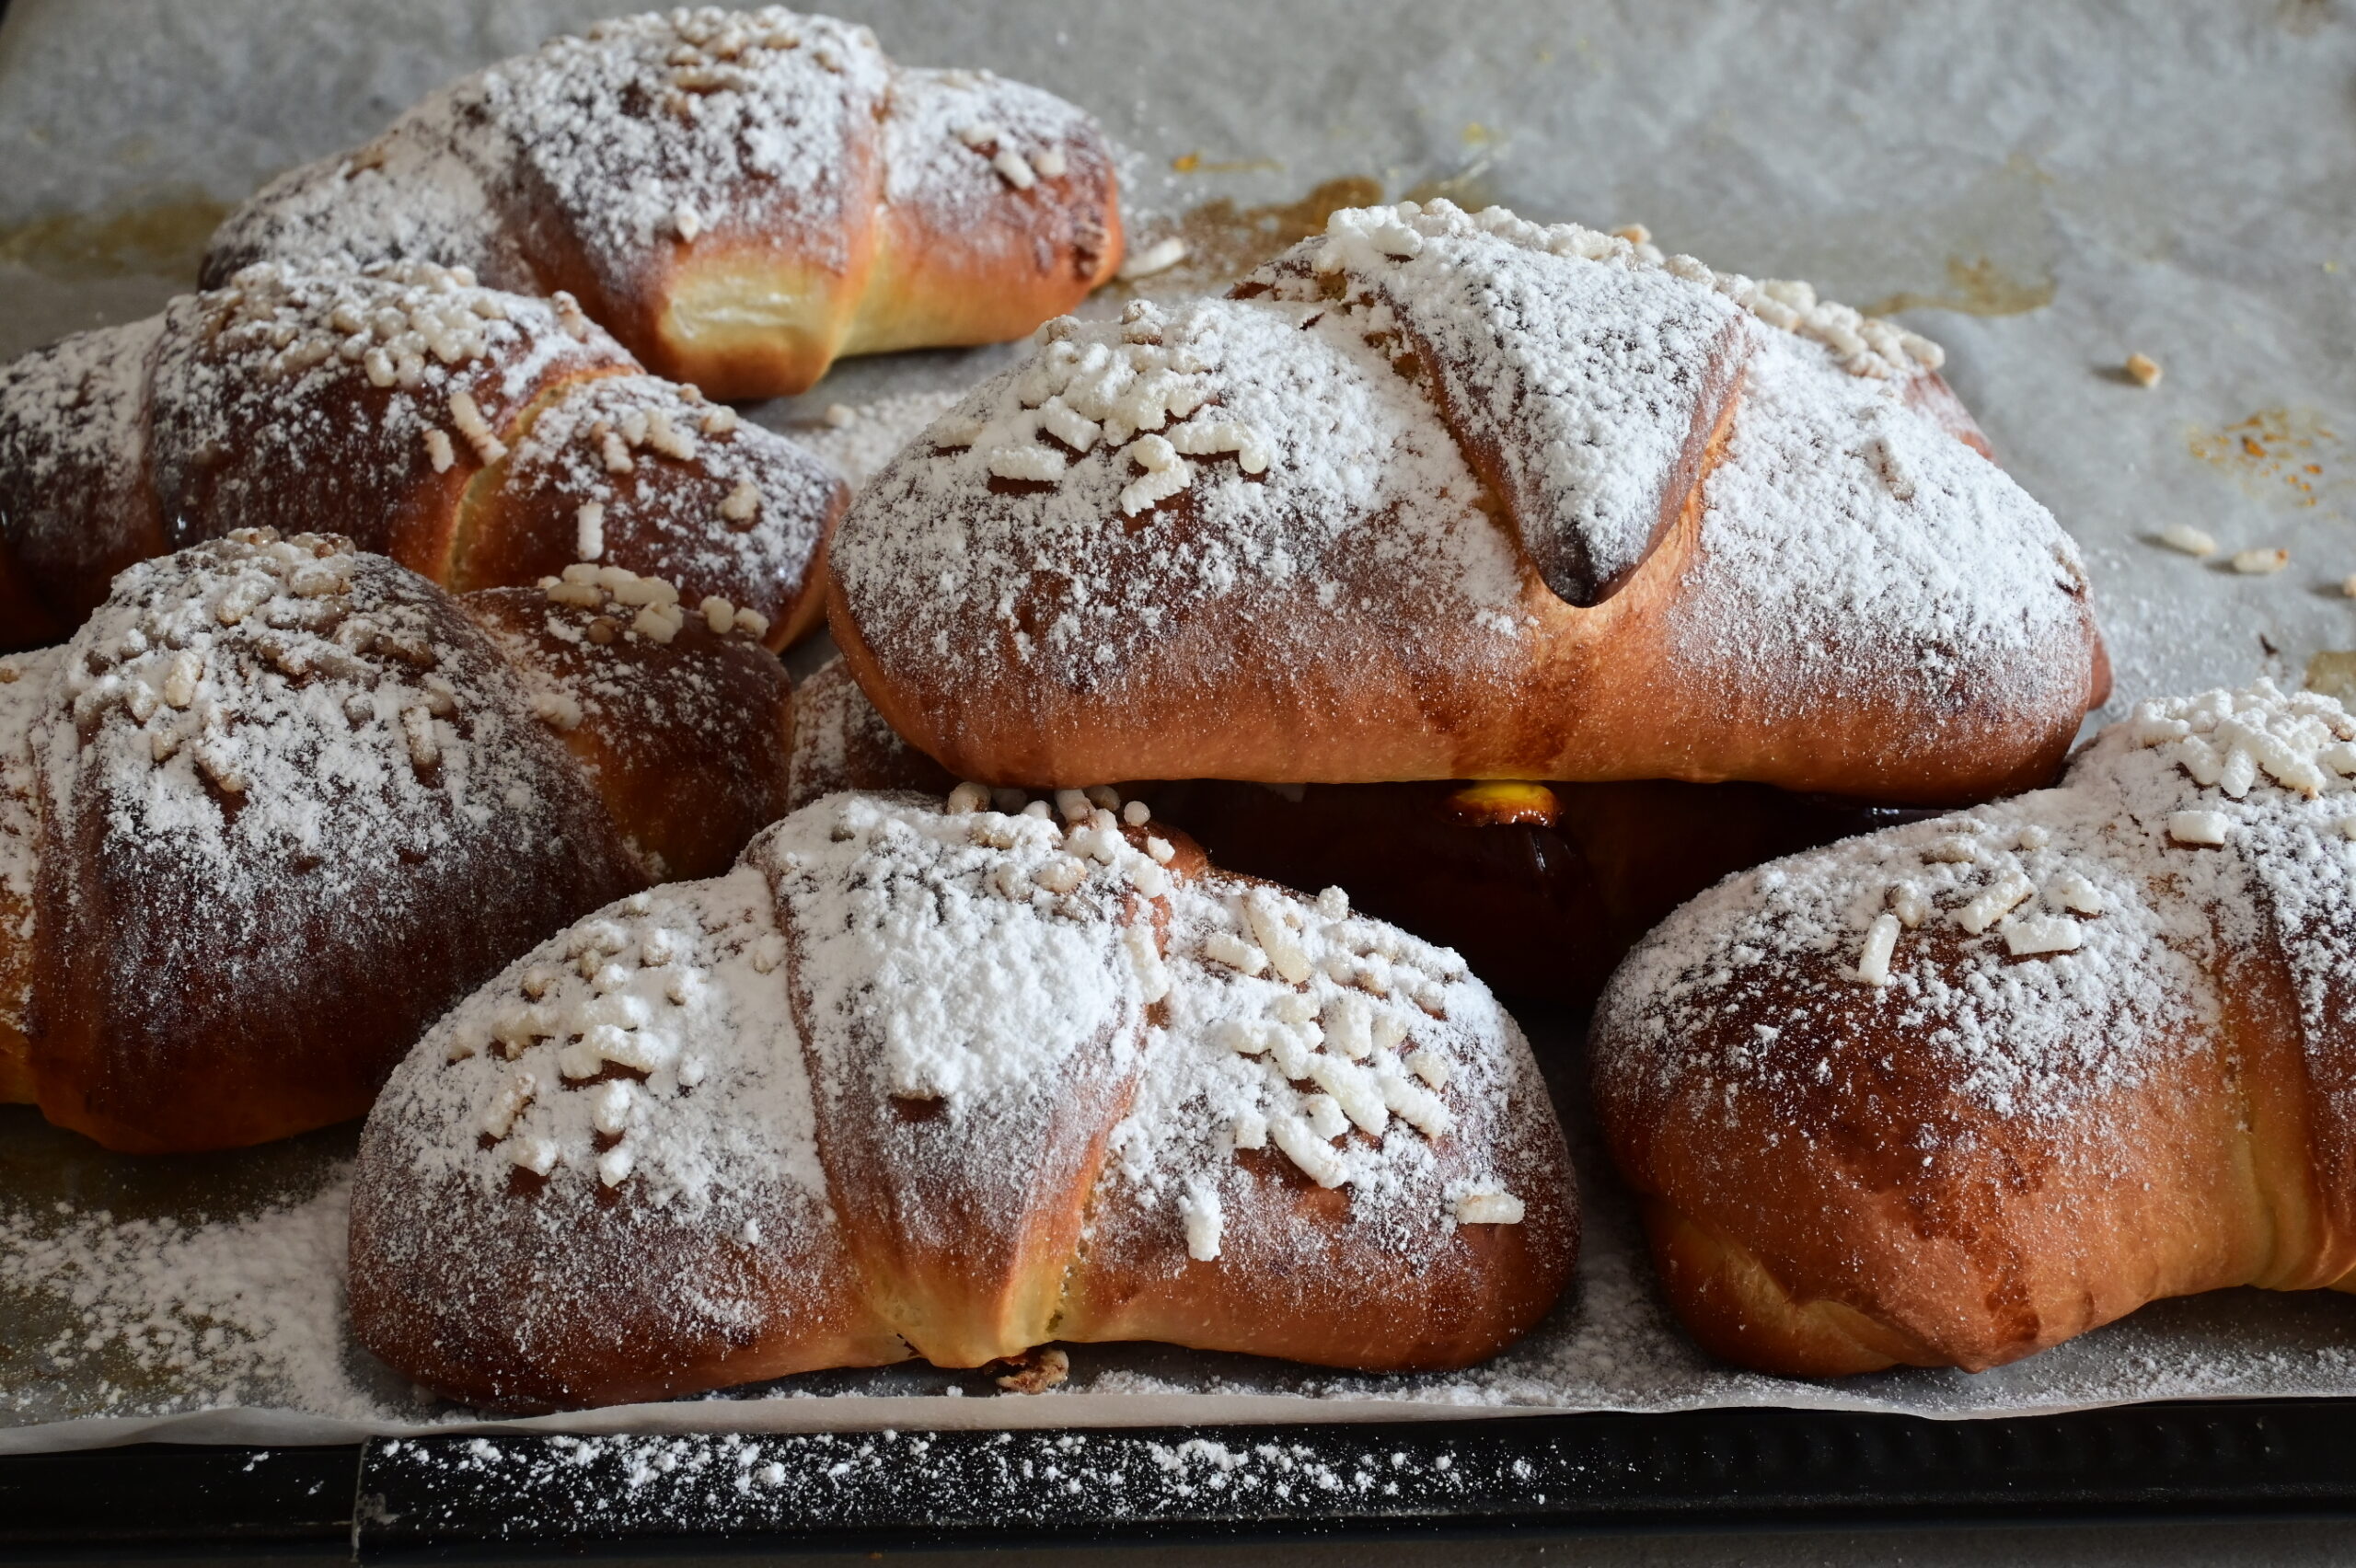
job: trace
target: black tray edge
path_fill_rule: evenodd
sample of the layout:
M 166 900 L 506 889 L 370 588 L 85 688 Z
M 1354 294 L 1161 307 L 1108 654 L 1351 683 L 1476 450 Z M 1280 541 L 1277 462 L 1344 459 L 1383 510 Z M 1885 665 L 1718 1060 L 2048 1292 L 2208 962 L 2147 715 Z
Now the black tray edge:
M 563 1552 L 860 1550 L 1388 1535 L 1613 1532 L 2356 1516 L 2356 1400 L 2271 1400 L 2135 1405 L 2062 1414 L 1955 1421 L 1884 1414 L 1752 1408 L 1653 1415 L 1583 1414 L 1357 1424 L 608 1437 L 427 1436 L 312 1448 L 152 1445 L 0 1458 L 0 1556 L 209 1551 L 351 1553 L 369 1562 Z

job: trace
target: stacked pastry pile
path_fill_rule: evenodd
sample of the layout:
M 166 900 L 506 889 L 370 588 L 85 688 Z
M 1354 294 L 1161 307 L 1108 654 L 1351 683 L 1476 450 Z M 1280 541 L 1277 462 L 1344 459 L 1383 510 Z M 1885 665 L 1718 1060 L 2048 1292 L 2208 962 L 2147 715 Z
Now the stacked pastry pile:
M 871 483 L 838 536 L 830 619 L 849 670 L 881 715 L 842 722 L 905 738 L 959 777 L 1030 788 L 1154 778 L 1261 780 L 1286 793 L 1207 783 L 1156 793 L 1157 805 L 1244 870 L 1344 883 L 1505 977 L 1583 1004 L 1625 944 L 1681 898 L 1755 859 L 1874 824 L 1870 812 L 1775 792 L 1600 781 L 1736 779 L 1865 801 L 1949 803 L 2048 781 L 2107 676 L 2073 548 L 2047 513 L 2003 474 L 1934 370 L 1932 347 L 1785 283 L 1760 284 L 1611 236 L 1438 204 L 1348 212 L 1225 298 L 1168 311 L 1136 304 L 1120 324 L 1049 323 L 1034 361 L 977 390 Z M 1363 780 L 1542 779 L 1516 789 L 1335 789 Z
M 1119 259 L 1109 153 L 1078 110 L 991 76 L 895 67 L 863 29 L 773 9 L 621 20 L 457 83 L 360 151 L 290 173 L 223 227 L 199 293 L 153 321 L 73 339 L 0 374 L 0 625 L 13 646 L 73 640 L 0 667 L 0 1093 L 132 1149 L 248 1143 L 373 1110 L 355 1184 L 350 1299 L 363 1343 L 428 1388 L 500 1406 L 591 1404 L 912 1356 L 970 1366 L 1062 1341 L 1145 1338 L 1373 1369 L 1456 1366 L 1496 1352 L 1550 1309 L 1574 1261 L 1577 1208 L 1561 1132 L 1523 1036 L 1456 951 L 1242 870 L 1353 886 L 1508 979 L 1583 1002 L 1637 933 L 1722 871 L 1871 825 L 1901 824 L 1731 881 L 1672 917 L 1619 972 L 1598 1020 L 1598 1090 L 1616 1156 L 1645 1193 L 1670 1294 L 1709 1345 L 1759 1366 L 1819 1372 L 2018 1355 L 2165 1294 L 2228 1283 L 2327 1284 L 2355 1271 L 2339 1064 L 2356 724 L 2333 704 L 2262 691 L 2147 710 L 2049 785 L 2108 677 L 2070 540 L 1996 465 L 1921 339 L 1839 306 L 1621 238 L 1437 203 L 1346 211 L 1223 298 L 1044 326 L 1030 361 L 976 389 L 845 505 L 839 479 L 710 398 L 800 389 L 840 353 L 1013 336 L 1078 302 Z M 844 656 L 790 707 L 775 657 L 824 604 Z
M 1214 871 L 1183 834 L 1075 796 L 1066 818 L 847 794 L 777 823 L 723 875 L 756 827 L 779 816 L 792 724 L 777 648 L 811 623 L 841 484 L 804 455 L 706 398 L 799 387 L 838 352 L 1008 336 L 1075 302 L 1118 261 L 1109 156 L 1084 115 L 988 75 L 891 67 L 864 30 L 776 10 L 629 19 L 480 74 L 408 115 L 368 150 L 291 174 L 224 226 L 200 293 L 150 321 L 64 340 L 0 379 L 0 605 L 12 642 L 71 641 L 6 665 L 0 736 L 6 845 L 0 1090 L 122 1149 L 249 1144 L 357 1114 L 409 1053 L 370 1125 L 356 1194 L 352 1297 L 362 1338 L 398 1367 L 456 1396 L 511 1404 L 600 1401 L 920 1354 L 956 1366 L 1022 1353 L 1045 1338 L 1154 1337 L 1371 1367 L 1448 1366 L 1490 1355 L 1548 1309 L 1571 1267 L 1576 1209 L 1560 1132 L 1521 1034 L 1458 960 L 1347 908 Z

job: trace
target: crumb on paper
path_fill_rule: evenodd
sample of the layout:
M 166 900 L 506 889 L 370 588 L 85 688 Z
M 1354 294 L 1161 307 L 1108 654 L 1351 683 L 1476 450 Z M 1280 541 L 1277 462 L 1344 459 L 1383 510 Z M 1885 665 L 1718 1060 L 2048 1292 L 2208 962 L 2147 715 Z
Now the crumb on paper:
M 2235 572 L 2246 575 L 2269 575 L 2281 570 L 2288 564 L 2289 553 L 2285 548 L 2245 549 L 2234 555 L 2230 560 Z
M 2126 375 L 2142 387 L 2150 388 L 2158 385 L 2164 375 L 2162 366 L 2145 354 L 2136 352 L 2131 354 L 2125 362 L 2124 368 Z
M 2352 573 L 2342 580 L 2340 587 L 2343 596 L 2356 598 L 2356 573 Z
M 1132 281 L 1165 271 L 1185 259 L 1189 249 L 1184 241 L 1175 236 L 1168 236 L 1128 257 L 1119 270 L 1118 276 L 1122 281 Z
M 1651 243 L 1651 234 L 1647 226 L 1639 222 L 1621 226 L 1611 231 L 1615 237 L 1622 238 L 1634 245 L 1644 245 Z
M 829 427 L 835 429 L 844 429 L 855 422 L 859 416 L 857 410 L 845 404 L 836 402 L 828 405 L 823 414 L 824 422 Z
M 1008 1391 L 1028 1394 L 1037 1394 L 1066 1381 L 1069 1375 L 1069 1359 L 1067 1352 L 1059 1348 L 1048 1347 L 1031 1351 L 1000 1364 L 1011 1368 L 995 1378 L 998 1387 Z
M 2204 531 L 2183 523 L 2169 524 L 2159 535 L 2160 541 L 2169 548 L 2197 558 L 2210 556 L 2217 551 L 2218 546 L 2213 536 Z

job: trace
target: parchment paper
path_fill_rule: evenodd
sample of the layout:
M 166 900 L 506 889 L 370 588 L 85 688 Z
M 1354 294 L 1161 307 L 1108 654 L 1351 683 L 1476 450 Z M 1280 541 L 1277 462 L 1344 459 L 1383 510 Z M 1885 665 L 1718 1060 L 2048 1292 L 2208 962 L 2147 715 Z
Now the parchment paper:
M 1215 288 L 1341 202 L 1417 193 L 1609 226 L 1641 221 L 1662 246 L 1760 276 L 1795 276 L 1932 336 L 2005 463 L 2085 546 L 2124 703 L 2266 674 L 2295 686 L 2316 652 L 2356 646 L 2356 23 L 2347 0 L 2122 7 L 1512 4 L 1486 7 L 1165 0 L 1149 10 L 1036 1 L 843 4 L 907 62 L 992 66 L 1086 104 L 1126 149 L 1127 218 L 1141 241 L 1181 234 L 1193 258 L 1137 287 L 1160 295 Z M 283 166 L 361 141 L 428 88 L 617 7 L 618 1 L 15 0 L 0 40 L 0 358 L 79 327 L 144 315 L 191 282 L 204 236 L 223 211 Z M 1577 1283 L 1548 1324 L 1493 1365 L 1455 1378 L 1380 1380 L 1150 1347 L 1077 1347 L 1072 1383 L 1047 1396 L 1000 1395 L 982 1376 L 911 1369 L 800 1378 L 722 1398 L 552 1419 L 569 1431 L 1137 1424 L 1780 1403 L 1975 1415 L 2148 1399 L 2356 1391 L 2356 1298 L 2237 1292 L 2164 1304 L 2019 1366 L 1983 1375 L 1909 1372 L 1815 1385 L 1729 1373 L 1696 1355 L 1663 1314 L 1624 1203 L 1579 1133 L 1588 1233 Z M 348 1343 L 337 1295 L 349 1129 L 236 1156 L 146 1163 L 111 1159 L 12 1109 L 0 1113 L 0 1451 L 135 1440 L 321 1441 L 452 1421 Z M 878 458 L 939 394 L 988 373 L 1014 351 L 995 349 L 851 363 L 803 398 L 754 410 L 859 464 Z M 2153 536 L 2177 520 L 2207 529 L 2224 548 L 2286 547 L 2288 569 L 2254 578 L 2157 548 Z M 1559 1064 L 1576 1126 L 1576 1020 L 1530 1020 Z M 2146 391 L 2117 369 L 2131 352 L 2158 360 L 2166 376 Z

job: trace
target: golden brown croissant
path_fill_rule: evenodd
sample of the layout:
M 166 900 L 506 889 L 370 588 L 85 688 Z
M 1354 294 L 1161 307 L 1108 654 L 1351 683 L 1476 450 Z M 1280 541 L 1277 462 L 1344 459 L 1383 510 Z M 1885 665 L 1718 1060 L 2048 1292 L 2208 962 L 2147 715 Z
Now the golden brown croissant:
M 294 532 L 327 525 L 454 590 L 530 583 L 575 561 L 591 560 L 670 580 L 695 604 L 715 595 L 748 611 L 774 648 L 807 631 L 822 610 L 822 548 L 849 491 L 827 464 L 695 391 L 649 376 L 562 296 L 551 303 L 476 286 L 468 274 L 421 263 L 306 271 L 258 264 L 222 289 L 174 300 L 160 317 L 76 335 L 0 369 L 0 648 L 61 640 L 105 597 L 112 575 L 133 561 L 252 525 Z
M 526 294 L 567 292 L 649 367 L 722 398 L 762 398 L 803 391 L 840 354 L 1010 340 L 1076 304 L 1119 265 L 1121 242 L 1112 155 L 1093 120 L 1052 95 L 984 73 L 895 66 L 866 28 L 768 6 L 746 14 L 704 8 L 613 19 L 469 76 L 413 109 L 368 146 L 294 169 L 266 187 L 215 234 L 202 276 L 215 287 L 256 259 L 415 259 L 471 268 L 489 283 Z
M 1705 1347 L 1728 1359 L 1778 1372 L 1832 1376 L 1900 1364 L 1990 1367 L 2051 1345 L 2162 1297 L 2248 1284 L 2280 1290 L 2348 1285 L 2356 1274 L 2356 721 L 2332 698 L 2258 686 L 2141 707 L 2078 757 L 2062 786 L 1803 854 L 1729 881 L 1681 909 L 1627 959 L 1600 1005 L 1592 1037 L 1597 1104 L 1615 1159 L 1639 1193 L 1670 1302 Z
M 444 1019 L 396 1071 L 369 1119 L 354 1184 L 349 1291 L 360 1342 L 404 1374 L 458 1400 L 514 1406 L 578 1405 L 663 1397 L 805 1370 L 926 1357 L 943 1366 L 974 1366 L 1051 1341 L 1154 1340 L 1378 1370 L 1455 1366 L 1495 1353 L 1547 1311 L 1576 1251 L 1576 1208 L 1563 1136 L 1521 1033 L 1455 956 L 1349 912 L 1338 889 L 1313 898 L 1218 871 L 1131 802 L 1118 814 L 1080 796 L 1004 816 L 966 786 L 950 798 L 834 794 L 772 826 L 726 876 L 640 894 L 545 943 Z
M 1358 909 L 1453 949 L 1499 992 L 1587 1009 L 1630 946 L 1681 903 L 1728 874 L 1773 858 L 1922 814 L 1744 784 L 1694 785 L 1661 780 L 1547 785 L 1525 782 L 1266 785 L 1204 779 L 1120 784 L 1230 870 L 1297 886 L 1344 885 Z M 836 659 L 798 686 L 789 801 L 795 808 L 840 789 L 950 790 L 957 780 L 892 732 Z M 1022 790 L 1000 794 L 1001 809 L 1021 807 Z
M 667 583 L 607 568 L 460 598 L 342 539 L 249 531 L 132 567 L 69 644 L 0 661 L 0 1100 L 37 1101 L 45 1115 L 114 1147 L 141 1152 L 230 1147 L 279 1137 L 362 1113 L 391 1065 L 447 1006 L 553 928 L 650 881 L 715 871 L 783 807 L 791 702 L 781 665 L 730 618 L 687 615 Z
M 863 490 L 833 545 L 829 621 L 856 677 L 892 725 L 956 774 L 1033 788 L 1158 776 L 1334 782 L 1456 778 L 1744 779 L 1881 800 L 1945 802 L 2046 781 L 2105 679 L 2075 548 L 2041 507 L 1951 432 L 1957 416 L 1920 340 L 1784 284 L 1760 285 L 1601 235 L 1435 204 L 1349 211 L 1226 298 L 1164 312 L 1140 301 L 1118 326 L 1050 322 L 1033 361 L 976 390 Z

